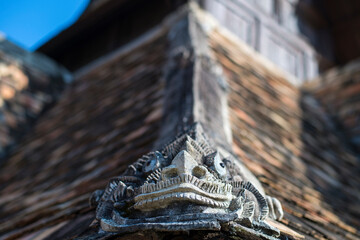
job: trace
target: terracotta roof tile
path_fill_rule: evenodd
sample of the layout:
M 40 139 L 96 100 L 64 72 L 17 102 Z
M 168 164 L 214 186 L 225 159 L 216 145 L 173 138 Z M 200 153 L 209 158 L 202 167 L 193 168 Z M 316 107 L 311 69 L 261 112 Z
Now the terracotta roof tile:
M 356 154 L 349 149 L 342 139 L 323 106 L 319 103 L 313 94 L 291 85 L 281 73 L 262 64 L 263 60 L 240 45 L 232 41 L 215 29 L 210 35 L 210 42 L 216 57 L 223 67 L 229 83 L 230 91 L 229 95 L 230 117 L 232 123 L 234 146 L 235 151 L 245 163 L 257 176 L 264 185 L 268 193 L 281 199 L 286 214 L 282 223 L 293 229 L 308 239 L 358 239 L 360 235 L 356 228 L 360 228 L 359 215 L 359 210 L 360 186 L 360 162 Z
M 159 37 L 128 54 L 121 56 L 104 66 L 94 69 L 75 80 L 66 91 L 61 99 L 54 107 L 38 120 L 36 125 L 30 134 L 24 140 L 0 171 L 0 199 L 1 205 L 0 224 L 0 234 L 6 237 L 17 238 L 27 233 L 37 232 L 38 228 L 41 236 L 48 235 L 60 228 L 70 219 L 76 216 L 80 218 L 89 211 L 88 200 L 90 192 L 98 188 L 103 188 L 109 178 L 122 172 L 127 165 L 151 149 L 152 144 L 157 137 L 162 111 L 163 83 L 161 79 L 162 67 L 166 46 L 164 37 Z M 89 220 L 89 215 L 85 215 L 85 219 Z M 89 223 L 81 226 L 87 228 Z

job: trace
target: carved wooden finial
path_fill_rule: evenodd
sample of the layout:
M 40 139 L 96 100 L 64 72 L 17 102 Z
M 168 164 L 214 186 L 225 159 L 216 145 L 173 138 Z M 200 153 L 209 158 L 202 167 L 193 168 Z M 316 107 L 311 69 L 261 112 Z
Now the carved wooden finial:
M 265 221 L 268 216 L 277 219 L 282 218 L 282 207 L 277 199 L 267 196 L 247 179 L 248 175 L 233 161 L 239 161 L 234 157 L 225 157 L 215 149 L 211 147 L 198 124 L 194 126 L 171 142 L 160 151 L 150 153 L 142 157 L 129 167 L 125 174 L 111 180 L 104 191 L 97 191 L 92 195 L 91 203 L 97 206 L 96 218 L 100 221 L 101 228 L 105 231 L 114 232 L 130 232 L 147 230 L 166 231 L 207 230 L 219 230 L 224 226 L 236 223 L 244 227 L 257 229 L 259 234 L 266 233 L 271 236 L 279 236 L 279 231 L 269 225 Z
M 111 180 L 104 191 L 96 191 L 91 198 L 91 203 L 97 205 L 96 216 L 103 231 L 112 232 L 131 232 L 148 230 L 163 231 L 211 230 L 229 229 L 233 227 L 241 227 L 243 231 L 254 232 L 259 236 L 272 238 L 281 235 L 278 230 L 266 223 L 267 218 L 281 219 L 283 214 L 279 201 L 265 194 L 259 182 L 240 162 L 231 152 L 231 137 L 227 115 L 227 97 L 224 79 L 216 69 L 220 68 L 213 59 L 207 46 L 206 37 L 190 7 L 183 18 L 175 24 L 169 32 L 169 46 L 168 63 L 164 71 L 164 78 L 166 82 L 166 88 L 164 116 L 161 135 L 154 146 L 154 151 L 142 157 L 128 167 L 124 174 Z

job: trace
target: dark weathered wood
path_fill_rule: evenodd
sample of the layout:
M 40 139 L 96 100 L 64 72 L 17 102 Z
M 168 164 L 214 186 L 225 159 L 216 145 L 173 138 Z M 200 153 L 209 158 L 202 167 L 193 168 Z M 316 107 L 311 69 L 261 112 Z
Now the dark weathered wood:
M 205 133 L 220 146 L 231 149 L 231 134 L 227 117 L 227 103 L 226 84 L 225 80 L 221 75 L 221 68 L 215 63 L 207 44 L 206 36 L 196 20 L 191 10 L 184 18 L 173 26 L 168 35 L 169 46 L 167 63 L 164 68 L 165 90 L 165 100 L 164 119 L 162 125 L 161 135 L 155 145 L 155 149 L 160 147 L 181 133 L 187 130 L 196 122 L 202 123 L 205 127 Z
M 301 32 L 302 28 L 297 24 L 301 22 L 301 26 L 308 27 L 306 23 L 303 23 L 296 13 L 296 2 L 285 0 L 255 0 L 251 1 L 247 0 L 203 0 L 202 4 L 205 9 L 215 16 L 218 21 L 226 28 L 254 49 L 287 72 L 297 77 L 293 82 L 295 84 L 300 84 L 305 81 L 318 75 L 318 61 L 315 56 L 317 54 L 315 48 L 302 36 L 310 35 L 309 32 L 316 36 L 309 28 L 307 32 Z M 327 39 L 321 39 L 323 44 Z
M 166 16 L 177 8 L 182 3 L 187 1 L 185 0 L 170 1 L 164 0 L 155 0 L 151 1 L 145 0 L 117 0 L 115 1 L 104 1 L 100 4 L 95 2 L 90 4 L 89 8 L 79 20 L 39 48 L 38 51 L 47 55 L 58 62 L 62 64 L 71 71 L 75 71 L 102 56 L 112 52 L 121 46 L 135 39 L 161 22 Z

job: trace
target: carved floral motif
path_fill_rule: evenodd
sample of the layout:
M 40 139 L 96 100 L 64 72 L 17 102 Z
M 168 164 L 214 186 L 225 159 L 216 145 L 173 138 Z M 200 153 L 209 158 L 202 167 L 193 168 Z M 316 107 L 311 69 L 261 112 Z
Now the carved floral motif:
M 124 174 L 110 180 L 105 190 L 98 190 L 94 192 L 90 200 L 92 205 L 97 206 L 96 217 L 100 223 L 102 230 L 112 232 L 129 232 L 141 230 L 177 231 L 186 230 L 220 230 L 223 224 L 235 223 L 275 236 L 279 235 L 278 230 L 267 224 L 265 220 L 269 216 L 275 219 L 281 219 L 283 214 L 280 202 L 276 199 L 265 195 L 262 191 L 261 186 L 257 186 L 248 180 L 254 178 L 238 164 L 236 159 L 229 153 L 223 150 L 218 150 L 212 147 L 199 124 L 195 124 L 190 130 L 183 134 L 167 145 L 160 151 L 151 152 L 137 160 L 134 164 L 130 165 Z

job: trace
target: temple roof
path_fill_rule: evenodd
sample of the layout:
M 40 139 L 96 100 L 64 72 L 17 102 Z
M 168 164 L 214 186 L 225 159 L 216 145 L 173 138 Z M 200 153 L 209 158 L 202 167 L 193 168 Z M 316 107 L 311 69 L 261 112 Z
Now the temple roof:
M 230 86 L 229 105 L 231 110 L 230 115 L 233 131 L 235 151 L 251 170 L 264 184 L 267 191 L 280 199 L 286 212 L 283 223 L 304 236 L 308 239 L 355 239 L 360 236 L 357 229 L 360 227 L 358 206 L 360 181 L 359 157 L 358 152 L 354 152 L 337 127 L 334 121 L 318 99 L 315 88 L 310 86 L 297 88 L 290 84 L 282 74 L 273 67 L 265 66 L 261 57 L 228 38 L 218 31 L 213 31 L 210 36 L 210 42 L 220 63 L 222 64 Z M 344 88 L 332 88 L 333 92 L 327 92 L 326 96 L 335 96 Z
M 165 91 L 164 75 L 166 71 L 169 41 L 167 37 L 169 26 L 177 19 L 173 15 L 155 28 L 133 42 L 77 71 L 72 82 L 55 105 L 38 118 L 35 125 L 14 150 L 0 170 L 0 237 L 7 239 L 62 239 L 80 236 L 84 239 L 105 239 L 110 237 L 99 233 L 89 226 L 94 218 L 95 210 L 90 208 L 88 201 L 91 192 L 98 188 L 104 188 L 108 179 L 123 172 L 127 165 L 152 149 L 161 133 Z M 326 74 L 319 80 L 304 86 L 296 87 L 289 82 L 290 76 L 243 44 L 220 26 L 209 16 L 199 11 L 197 21 L 205 30 L 213 59 L 220 64 L 229 90 L 228 102 L 233 141 L 233 150 L 262 183 L 267 193 L 278 198 L 283 204 L 285 216 L 281 222 L 270 222 L 282 231 L 282 237 L 297 239 L 359 239 L 360 161 L 358 151 L 344 134 L 349 134 L 337 125 L 339 121 L 347 122 L 343 114 L 338 114 L 335 119 L 332 112 L 337 113 L 339 108 L 356 109 L 356 101 L 344 101 L 351 95 L 343 94 L 343 104 L 334 106 L 327 96 L 339 94 L 338 84 L 326 84 L 341 79 L 345 86 L 357 83 L 349 72 L 357 68 L 346 68 L 334 70 L 336 74 Z M 206 236 L 189 233 L 188 239 L 197 239 Z M 146 240 L 147 236 L 135 235 Z M 121 238 L 130 239 L 134 235 Z
M 89 212 L 88 198 L 90 192 L 103 186 L 110 177 L 120 174 L 130 162 L 150 150 L 152 142 L 156 139 L 162 115 L 162 89 L 161 74 L 166 44 L 164 38 L 160 36 L 151 41 L 87 73 L 77 77 L 65 92 L 57 103 L 38 120 L 31 133 L 27 135 L 1 169 L 1 220 L 0 231 L 3 237 L 12 239 L 25 235 L 37 236 L 45 230 L 49 234 L 70 221 L 75 217 L 82 219 L 71 231 L 72 234 L 87 228 L 93 217 L 93 212 Z M 58 239 L 63 239 L 58 235 Z

